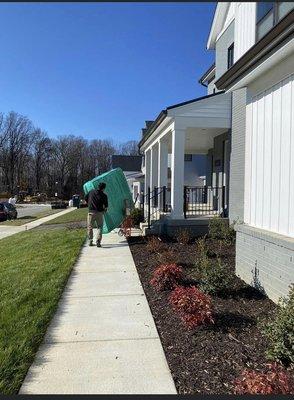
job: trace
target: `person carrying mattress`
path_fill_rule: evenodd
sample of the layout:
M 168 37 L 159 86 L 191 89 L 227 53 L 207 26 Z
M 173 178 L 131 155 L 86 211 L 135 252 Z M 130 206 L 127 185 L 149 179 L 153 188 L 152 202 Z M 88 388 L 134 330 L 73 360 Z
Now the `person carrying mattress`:
M 98 185 L 98 189 L 92 189 L 85 197 L 88 207 L 87 228 L 88 232 L 89 244 L 91 247 L 93 244 L 93 224 L 96 223 L 97 228 L 97 232 L 96 243 L 97 247 L 101 247 L 102 234 L 102 230 L 104 221 L 104 214 L 107 210 L 108 206 L 108 200 L 107 196 L 104 192 L 105 188 L 106 188 L 106 184 L 102 182 Z

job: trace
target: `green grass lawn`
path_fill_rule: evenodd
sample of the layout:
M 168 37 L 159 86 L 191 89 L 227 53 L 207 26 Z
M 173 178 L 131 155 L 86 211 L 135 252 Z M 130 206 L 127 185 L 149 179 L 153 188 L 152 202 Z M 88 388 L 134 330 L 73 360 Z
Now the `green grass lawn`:
M 41 212 L 33 216 L 24 216 L 19 218 L 15 220 L 9 220 L 1 222 L 0 223 L 0 227 L 1 225 L 10 226 L 20 226 L 36 220 L 47 216 L 52 215 L 61 211 L 63 211 L 64 210 L 56 209 L 48 209 L 48 210 Z
M 56 230 L 30 231 L 17 234 L 0 241 L 0 333 L 0 394 L 17 394 L 22 382 L 46 331 L 47 327 L 57 308 L 57 304 L 85 238 L 85 229 L 68 229 L 63 228 Z
M 87 218 L 88 208 L 80 208 L 56 218 L 44 223 L 44 224 L 48 225 L 57 224 L 62 224 L 76 222 L 86 221 Z

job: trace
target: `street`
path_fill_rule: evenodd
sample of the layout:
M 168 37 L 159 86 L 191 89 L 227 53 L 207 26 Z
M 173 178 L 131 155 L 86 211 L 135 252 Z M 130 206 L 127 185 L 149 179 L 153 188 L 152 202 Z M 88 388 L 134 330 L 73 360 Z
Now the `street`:
M 18 218 L 26 216 L 35 216 L 35 215 L 40 213 L 51 209 L 51 205 L 49 204 L 18 204 L 16 205 L 18 214 Z

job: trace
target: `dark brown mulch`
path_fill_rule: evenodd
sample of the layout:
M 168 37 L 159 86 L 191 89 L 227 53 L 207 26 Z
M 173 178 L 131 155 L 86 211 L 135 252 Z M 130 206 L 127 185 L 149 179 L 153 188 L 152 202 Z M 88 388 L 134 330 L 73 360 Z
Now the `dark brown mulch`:
M 153 271 L 158 264 L 157 255 L 147 251 L 145 238 L 140 237 L 131 237 L 129 241 L 132 254 L 158 330 L 170 369 L 179 394 L 224 394 L 233 393 L 233 387 L 232 382 L 245 367 L 254 368 L 259 367 L 267 361 L 265 357 L 266 342 L 257 325 L 260 318 L 267 320 L 271 318 L 276 308 L 275 304 L 259 292 L 236 277 L 233 286 L 227 294 L 213 298 L 215 324 L 208 326 L 203 326 L 190 331 L 185 328 L 169 304 L 168 299 L 170 292 L 156 292 L 149 283 Z M 179 259 L 179 264 L 183 266 L 188 279 L 185 284 L 193 282 L 194 271 L 193 266 L 197 258 L 197 249 L 195 243 L 184 245 L 177 243 L 165 242 L 166 248 L 175 250 Z M 235 253 L 233 244 L 228 248 L 223 248 L 221 255 L 222 260 L 228 264 L 228 269 L 233 272 Z M 216 244 L 209 239 L 210 258 L 215 257 Z

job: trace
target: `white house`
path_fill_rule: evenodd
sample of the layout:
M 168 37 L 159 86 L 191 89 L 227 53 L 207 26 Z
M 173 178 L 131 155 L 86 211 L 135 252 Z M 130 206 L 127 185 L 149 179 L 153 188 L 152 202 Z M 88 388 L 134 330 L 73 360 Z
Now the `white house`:
M 244 280 L 261 288 L 275 301 L 282 295 L 287 295 L 289 283 L 294 282 L 294 81 L 294 2 L 259 2 L 237 3 L 218 3 L 215 13 L 207 45 L 208 49 L 215 50 L 216 62 L 216 74 L 210 90 L 225 90 L 226 95 L 232 94 L 232 112 L 229 219 L 237 222 L 236 272 Z M 229 70 L 218 73 L 218 66 L 232 58 Z M 226 52 L 221 55 L 220 50 L 229 35 L 231 43 Z

